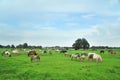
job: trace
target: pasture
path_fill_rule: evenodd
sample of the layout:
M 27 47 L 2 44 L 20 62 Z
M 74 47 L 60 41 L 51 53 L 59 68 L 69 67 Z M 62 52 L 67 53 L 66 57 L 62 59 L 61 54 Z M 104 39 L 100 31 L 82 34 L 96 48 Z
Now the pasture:
M 52 55 L 50 54 L 41 54 L 41 53 L 37 48 L 37 53 L 38 53 L 40 57 L 40 61 L 35 61 L 31 62 L 30 59 L 24 51 L 20 51 L 20 54 L 18 55 L 14 55 L 13 53 L 11 57 L 5 56 L 0 55 L 0 80 L 120 80 L 120 49 L 116 49 L 117 54 L 109 54 L 107 50 L 105 50 L 105 53 L 101 55 L 103 59 L 103 62 L 99 63 L 96 63 L 96 61 L 93 61 L 91 62 L 86 59 L 82 62 L 78 60 L 71 60 L 71 58 L 69 57 L 65 57 L 63 53 L 58 53 L 54 51 L 53 50 Z M 75 50 L 72 49 L 68 50 L 68 54 L 69 52 L 70 54 L 79 52 L 80 53 L 84 51 L 82 50 Z M 98 55 L 100 51 L 101 50 L 93 50 L 95 51 L 90 50 L 86 50 L 86 52 L 96 52 Z M 4 49 L 0 49 L 0 53 L 2 54 L 2 51 L 6 50 Z M 7 50 L 11 51 L 10 49 Z

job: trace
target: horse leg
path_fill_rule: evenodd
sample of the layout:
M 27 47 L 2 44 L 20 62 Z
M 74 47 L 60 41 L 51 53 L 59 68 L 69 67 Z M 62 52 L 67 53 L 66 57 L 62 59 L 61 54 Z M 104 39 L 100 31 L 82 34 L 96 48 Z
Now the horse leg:
M 31 63 L 33 60 L 33 56 L 31 59 Z
M 4 56 L 4 53 L 2 53 L 2 56 Z
M 38 57 L 38 61 L 40 61 L 40 57 Z

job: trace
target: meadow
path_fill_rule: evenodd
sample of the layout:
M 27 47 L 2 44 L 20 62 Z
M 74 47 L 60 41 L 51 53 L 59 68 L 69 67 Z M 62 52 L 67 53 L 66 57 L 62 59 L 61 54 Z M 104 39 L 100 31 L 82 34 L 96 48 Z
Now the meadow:
M 105 50 L 105 53 L 101 55 L 103 59 L 103 62 L 99 63 L 96 63 L 96 61 L 93 61 L 91 62 L 86 59 L 82 62 L 78 60 L 79 61 L 74 60 L 72 61 L 70 57 L 65 57 L 62 53 L 58 53 L 54 51 L 52 55 L 48 54 L 41 54 L 41 53 L 37 48 L 37 51 L 41 59 L 39 60 L 41 61 L 35 61 L 31 62 L 30 59 L 24 51 L 20 51 L 20 54 L 18 55 L 12 55 L 12 57 L 4 56 L 0 55 L 0 80 L 120 80 L 120 49 L 116 49 L 117 54 L 109 54 L 107 50 Z M 78 52 L 80 53 L 84 51 L 82 50 L 75 50 L 71 49 L 67 52 L 71 54 L 74 53 Z M 90 50 L 86 50 L 86 52 L 95 52 L 99 54 L 100 54 L 99 51 L 101 50 L 97 49 L 99 50 L 93 50 L 95 51 Z M 2 54 L 2 51 L 6 50 L 4 49 L 0 49 L 0 53 Z M 9 49 L 8 49 L 9 51 L 11 50 Z

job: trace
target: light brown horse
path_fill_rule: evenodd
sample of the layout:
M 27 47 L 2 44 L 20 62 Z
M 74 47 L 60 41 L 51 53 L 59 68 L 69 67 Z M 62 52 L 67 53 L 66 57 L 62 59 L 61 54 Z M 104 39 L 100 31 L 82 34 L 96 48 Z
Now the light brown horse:
M 108 50 L 109 53 L 112 54 L 116 54 L 116 52 L 112 50 Z
M 36 55 L 33 55 L 31 58 L 31 62 L 34 60 L 40 61 L 40 56 Z

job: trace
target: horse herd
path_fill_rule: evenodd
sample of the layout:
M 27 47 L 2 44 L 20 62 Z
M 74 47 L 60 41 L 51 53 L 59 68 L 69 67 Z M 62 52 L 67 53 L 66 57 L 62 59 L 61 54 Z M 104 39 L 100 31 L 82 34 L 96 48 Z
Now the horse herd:
M 91 61 L 96 60 L 96 62 L 102 62 L 103 60 L 101 56 L 102 55 L 99 55 L 102 54 L 104 54 L 105 51 L 104 50 L 100 50 L 100 52 L 101 53 L 99 54 L 95 53 L 93 53 L 89 52 L 91 53 L 86 52 L 78 53 L 69 54 L 67 50 L 58 50 L 57 48 L 56 52 L 62 53 L 66 56 L 71 58 L 71 60 L 78 60 L 78 57 L 80 61 L 84 61 L 87 57 L 88 61 Z M 30 60 L 32 63 L 34 60 L 39 61 L 40 61 L 40 57 L 36 51 L 34 50 L 29 50 L 27 51 L 26 52 L 27 56 L 30 57 L 31 57 Z M 6 50 L 2 52 L 2 56 L 6 55 L 10 57 L 11 57 L 11 55 L 10 51 Z M 13 51 L 12 49 L 12 53 L 16 55 L 19 55 L 19 53 L 18 49 L 14 49 Z M 115 54 L 117 53 L 113 50 L 109 50 L 107 51 L 111 54 Z M 47 52 L 45 49 L 44 51 L 43 49 L 42 54 L 46 54 Z M 50 49 L 48 52 L 50 54 L 52 54 L 52 52 Z

